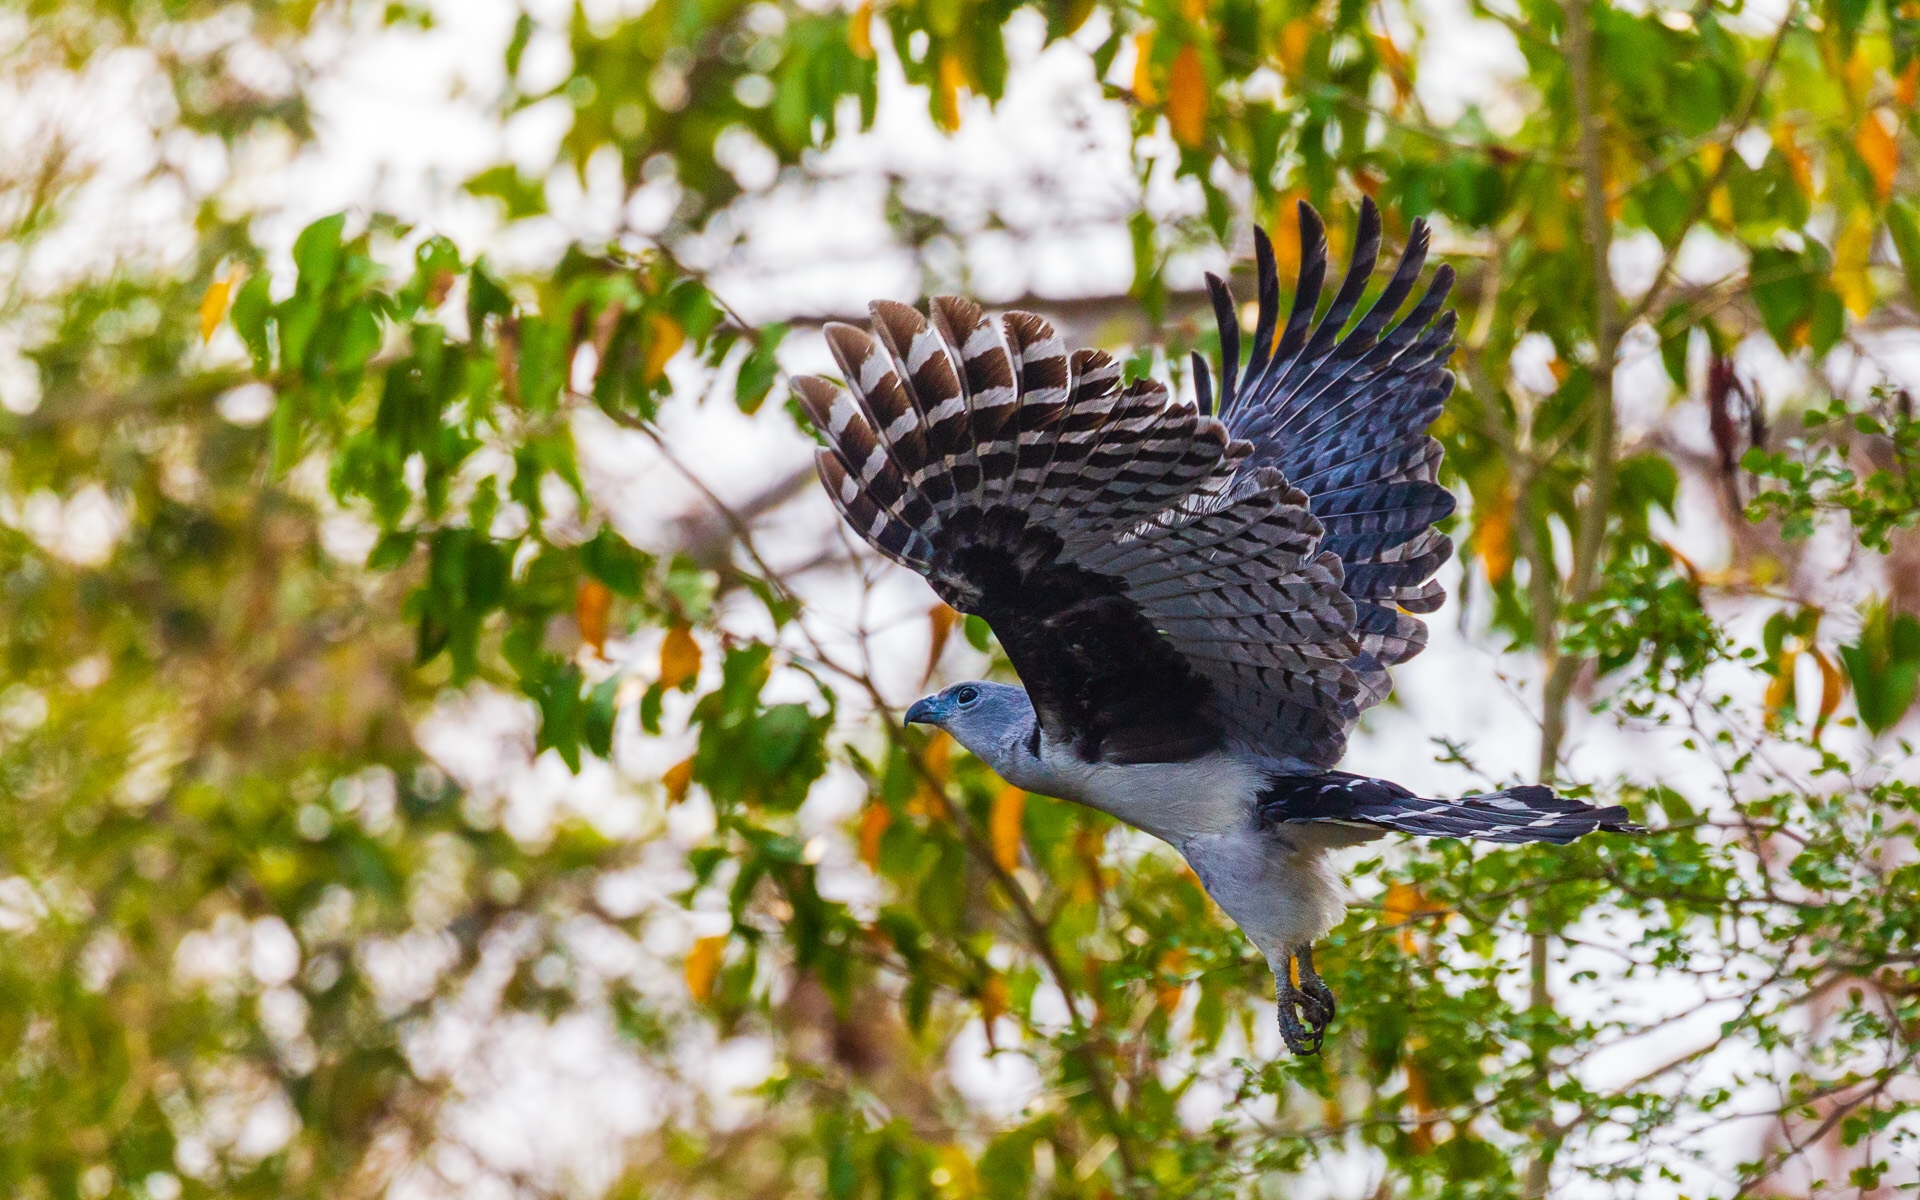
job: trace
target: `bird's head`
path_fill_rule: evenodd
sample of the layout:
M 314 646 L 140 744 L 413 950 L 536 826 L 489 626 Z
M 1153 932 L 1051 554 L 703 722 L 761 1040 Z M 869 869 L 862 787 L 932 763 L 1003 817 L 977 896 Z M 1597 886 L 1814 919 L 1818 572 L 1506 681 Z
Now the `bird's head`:
M 1005 765 L 1034 727 L 1036 715 L 1027 694 L 1019 687 L 980 681 L 959 683 L 915 702 L 905 713 L 905 722 L 929 724 L 944 730 L 981 760 L 1005 774 Z

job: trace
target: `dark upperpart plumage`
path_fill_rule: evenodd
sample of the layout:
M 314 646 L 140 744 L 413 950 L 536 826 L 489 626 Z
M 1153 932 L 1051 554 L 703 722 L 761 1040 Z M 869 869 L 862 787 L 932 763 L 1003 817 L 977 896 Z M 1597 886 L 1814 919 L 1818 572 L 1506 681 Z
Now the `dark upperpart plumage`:
M 1440 448 L 1425 432 L 1449 391 L 1450 313 L 1435 319 L 1452 277 L 1444 266 L 1404 319 L 1394 323 L 1426 260 L 1427 230 L 1417 221 L 1394 277 L 1345 338 L 1339 336 L 1364 293 L 1378 254 L 1381 218 L 1369 201 L 1357 220 L 1354 261 L 1326 313 L 1314 321 L 1327 266 L 1324 228 L 1311 207 L 1301 205 L 1302 267 L 1291 315 L 1281 330 L 1276 262 L 1265 234 L 1256 232 L 1261 302 L 1252 355 L 1241 373 L 1238 324 L 1225 284 L 1210 277 L 1222 332 L 1221 417 L 1214 418 L 1211 373 L 1197 360 L 1198 408 L 1175 402 L 1157 380 L 1123 381 L 1119 364 L 1101 350 L 1069 351 L 1044 318 L 1013 312 L 996 324 L 967 300 L 936 296 L 927 319 L 906 304 L 875 302 L 873 335 L 836 323 L 825 332 L 849 390 L 809 376 L 795 390 L 829 444 L 818 457 L 823 480 L 850 523 L 881 551 L 925 575 L 948 603 L 991 622 L 1052 737 L 1104 762 L 1180 761 L 1222 746 L 1328 768 L 1340 759 L 1352 720 L 1389 691 L 1386 668 L 1419 652 L 1426 634 L 1417 617 L 1443 599 L 1433 575 L 1452 547 L 1431 525 L 1452 511 L 1452 497 L 1433 480 Z

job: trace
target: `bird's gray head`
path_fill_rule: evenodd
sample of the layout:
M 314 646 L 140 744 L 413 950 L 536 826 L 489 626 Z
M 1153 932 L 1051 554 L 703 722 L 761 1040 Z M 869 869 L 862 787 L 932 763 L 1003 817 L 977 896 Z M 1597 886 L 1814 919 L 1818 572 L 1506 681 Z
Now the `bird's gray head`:
M 926 723 L 944 730 L 981 760 L 1005 775 L 1007 765 L 1036 726 L 1036 714 L 1026 693 L 1019 687 L 980 681 L 968 681 L 916 701 L 904 715 L 907 723 Z

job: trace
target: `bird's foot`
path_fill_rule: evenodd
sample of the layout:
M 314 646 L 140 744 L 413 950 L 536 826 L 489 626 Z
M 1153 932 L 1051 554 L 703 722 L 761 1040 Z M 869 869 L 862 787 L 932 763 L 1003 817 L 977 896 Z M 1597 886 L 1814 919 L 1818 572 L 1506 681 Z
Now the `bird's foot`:
M 1301 947 L 1292 954 L 1282 973 L 1276 977 L 1280 1032 L 1288 1047 L 1294 1054 L 1304 1056 L 1317 1055 L 1321 1048 L 1326 1028 L 1336 1013 L 1335 997 L 1313 967 L 1310 947 Z M 1299 982 L 1294 984 L 1292 977 L 1297 971 Z

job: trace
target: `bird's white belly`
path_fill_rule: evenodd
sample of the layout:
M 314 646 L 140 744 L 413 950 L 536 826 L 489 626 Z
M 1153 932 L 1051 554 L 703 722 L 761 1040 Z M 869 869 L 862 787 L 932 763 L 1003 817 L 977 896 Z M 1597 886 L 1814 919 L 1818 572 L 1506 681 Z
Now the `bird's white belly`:
M 1293 838 L 1259 830 L 1254 801 L 1266 783 L 1266 771 L 1254 764 L 1222 754 L 1184 763 L 1119 765 L 1085 763 L 1044 753 L 1022 777 L 1008 780 L 1026 789 L 1079 802 L 1108 813 L 1173 845 L 1182 853 L 1212 896 L 1278 970 L 1285 970 L 1286 954 L 1323 936 L 1341 919 L 1344 909 L 1343 892 L 1326 859 L 1325 847 L 1378 836 L 1376 830 L 1355 836 L 1340 826 L 1301 828 Z
M 1262 952 L 1278 974 L 1286 969 L 1287 954 L 1324 936 L 1344 914 L 1343 893 L 1322 848 L 1293 845 L 1250 828 L 1240 831 L 1196 837 L 1180 848 L 1209 893 Z

